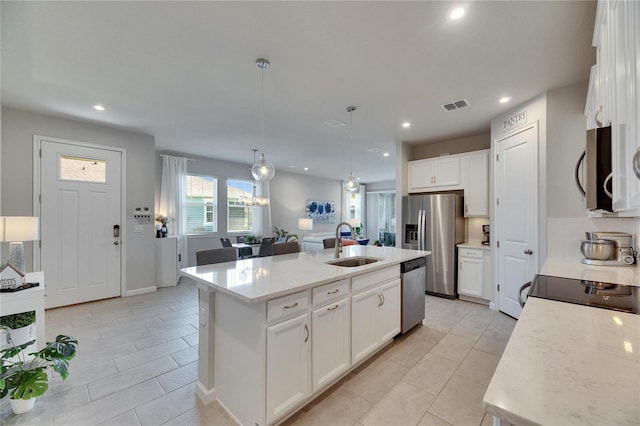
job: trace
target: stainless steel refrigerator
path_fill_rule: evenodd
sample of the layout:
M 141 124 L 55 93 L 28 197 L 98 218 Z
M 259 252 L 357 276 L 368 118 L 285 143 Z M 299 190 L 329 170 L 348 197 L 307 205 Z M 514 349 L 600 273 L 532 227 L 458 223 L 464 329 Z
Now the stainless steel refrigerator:
M 427 256 L 426 275 L 426 293 L 451 298 L 457 297 L 457 254 L 456 245 L 465 241 L 465 228 L 463 212 L 463 199 L 458 191 L 450 193 L 405 196 L 402 200 L 402 224 L 403 236 L 402 247 L 406 249 L 415 249 L 431 251 L 431 256 Z

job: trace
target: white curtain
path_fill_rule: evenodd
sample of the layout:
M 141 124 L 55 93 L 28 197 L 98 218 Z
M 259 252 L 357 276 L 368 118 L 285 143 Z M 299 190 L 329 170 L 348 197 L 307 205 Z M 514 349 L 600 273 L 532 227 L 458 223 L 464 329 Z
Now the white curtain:
M 271 237 L 272 231 L 271 208 L 270 204 L 264 207 L 254 207 L 254 225 L 253 225 L 255 236 Z M 264 197 L 270 198 L 270 184 L 267 180 L 266 182 L 257 182 L 256 187 L 257 195 Z
M 159 207 L 159 213 L 172 219 L 168 225 L 169 235 L 176 236 L 178 244 L 178 252 L 181 259 L 181 265 L 188 265 L 187 250 L 186 225 L 185 215 L 186 197 L 187 158 L 166 155 L 162 155 L 163 160 L 161 184 Z

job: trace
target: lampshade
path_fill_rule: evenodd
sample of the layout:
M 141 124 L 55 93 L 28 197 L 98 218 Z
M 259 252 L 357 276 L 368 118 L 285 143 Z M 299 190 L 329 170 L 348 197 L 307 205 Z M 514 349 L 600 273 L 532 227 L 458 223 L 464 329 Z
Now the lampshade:
M 361 220 L 357 218 L 351 218 L 353 219 L 349 219 L 348 223 L 353 227 L 355 227 L 360 226 Z
M 0 241 L 5 242 L 11 242 L 32 241 L 38 239 L 39 224 L 38 217 L 3 216 L 5 217 L 0 217 Z
M 312 230 L 313 228 L 313 220 L 309 218 L 299 218 L 298 221 L 298 228 L 301 230 L 306 230 L 304 231 Z

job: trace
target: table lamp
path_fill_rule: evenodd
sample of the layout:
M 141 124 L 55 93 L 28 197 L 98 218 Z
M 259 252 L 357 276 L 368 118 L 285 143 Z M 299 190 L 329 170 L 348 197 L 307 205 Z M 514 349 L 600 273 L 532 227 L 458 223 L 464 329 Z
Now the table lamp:
M 313 228 L 313 220 L 310 218 L 299 218 L 298 221 L 298 228 L 301 230 L 305 231 L 305 237 L 306 235 L 306 231 L 312 230 Z
M 24 258 L 24 249 L 23 242 L 37 240 L 38 238 L 38 217 L 4 216 L 0 218 L 0 242 L 9 242 L 9 258 L 8 262 L 21 272 L 25 273 Z

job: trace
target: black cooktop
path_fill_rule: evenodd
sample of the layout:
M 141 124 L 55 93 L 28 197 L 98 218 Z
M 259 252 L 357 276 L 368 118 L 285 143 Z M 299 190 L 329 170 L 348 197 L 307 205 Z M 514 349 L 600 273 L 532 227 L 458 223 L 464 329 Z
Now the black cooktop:
M 594 281 L 583 280 L 541 275 L 536 275 L 529 290 L 528 296 L 577 304 L 631 313 L 640 314 L 640 292 L 638 287 Z

